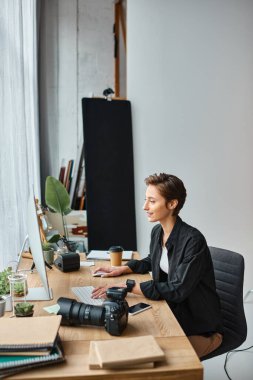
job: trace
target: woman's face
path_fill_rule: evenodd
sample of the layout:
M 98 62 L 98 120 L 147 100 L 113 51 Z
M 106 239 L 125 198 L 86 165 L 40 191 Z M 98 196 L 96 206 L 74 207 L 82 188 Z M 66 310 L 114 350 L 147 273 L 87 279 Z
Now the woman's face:
M 161 222 L 165 220 L 173 215 L 173 211 L 177 204 L 177 200 L 173 200 L 170 202 L 166 202 L 165 198 L 161 195 L 155 185 L 148 185 L 146 192 L 146 196 L 145 201 L 143 208 L 146 211 L 148 219 L 151 222 L 157 222 L 157 221 Z

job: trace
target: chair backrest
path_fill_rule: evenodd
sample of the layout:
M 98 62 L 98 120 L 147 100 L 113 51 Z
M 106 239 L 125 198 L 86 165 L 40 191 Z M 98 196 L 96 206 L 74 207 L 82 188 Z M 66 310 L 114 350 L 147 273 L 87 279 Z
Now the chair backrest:
M 244 260 L 243 256 L 235 252 L 219 248 L 209 247 L 213 263 L 214 269 L 217 292 L 220 298 L 224 332 L 223 341 L 220 347 L 201 359 L 203 360 L 208 359 L 222 354 L 239 347 L 245 340 L 247 336 L 247 327 L 243 304 L 243 292 L 244 270 Z

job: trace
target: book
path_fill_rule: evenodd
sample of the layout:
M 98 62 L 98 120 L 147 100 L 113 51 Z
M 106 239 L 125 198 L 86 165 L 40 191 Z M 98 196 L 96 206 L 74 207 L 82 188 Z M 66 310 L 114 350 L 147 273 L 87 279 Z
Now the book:
M 100 368 L 122 368 L 131 365 L 160 361 L 164 360 L 165 356 L 163 351 L 158 344 L 155 339 L 152 335 L 145 336 L 126 338 L 119 339 L 98 341 L 94 341 L 94 346 L 98 360 Z
M 95 347 L 95 342 L 93 341 L 90 342 L 89 357 L 89 369 L 101 369 Z M 134 364 L 130 364 L 126 365 L 125 369 L 129 369 L 140 368 L 140 369 L 145 368 L 154 368 L 154 362 L 146 362 L 148 363 Z M 121 366 L 121 370 L 125 368 Z
M 31 355 L 23 356 L 0 356 L 0 379 L 31 369 L 35 368 L 65 362 L 64 354 L 61 342 L 59 335 L 54 347 L 51 353 L 47 356 L 29 356 Z
M 83 141 L 80 141 L 78 147 L 76 159 L 74 164 L 72 181 L 70 191 L 70 196 L 71 208 L 75 210 L 77 194 L 79 185 L 80 178 L 82 170 L 82 168 L 84 165 L 84 158 Z
M 71 181 L 72 175 L 72 169 L 74 164 L 74 160 L 69 160 L 66 168 L 64 180 L 64 185 L 67 191 L 69 192 L 70 188 Z
M 0 318 L 0 355 L 38 355 L 49 355 L 54 346 L 60 325 L 61 319 L 61 315 L 55 315 L 51 316 L 32 317 L 12 318 L 13 319 L 6 318 Z
M 59 174 L 59 178 L 58 178 L 60 182 L 64 183 L 65 172 L 66 168 L 65 164 L 65 160 L 63 159 L 61 163 L 60 171 Z
M 71 185 L 72 181 L 72 173 L 74 164 L 74 160 L 70 160 L 69 163 L 70 168 L 69 171 L 69 176 L 66 186 L 67 191 L 70 192 Z

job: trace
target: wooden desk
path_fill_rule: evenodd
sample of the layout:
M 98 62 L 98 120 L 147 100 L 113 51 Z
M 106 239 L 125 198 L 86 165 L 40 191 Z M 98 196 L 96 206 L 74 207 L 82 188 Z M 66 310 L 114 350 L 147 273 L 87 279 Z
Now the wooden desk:
M 151 335 L 155 336 L 159 344 L 166 354 L 166 361 L 156 364 L 153 369 L 112 370 L 90 370 L 88 366 L 88 357 L 90 340 L 117 339 L 107 333 L 103 327 L 95 326 L 71 327 L 60 327 L 60 335 L 64 346 L 66 363 L 25 372 L 11 378 L 16 379 L 62 379 L 66 380 L 73 379 L 113 379 L 121 380 L 158 379 L 203 380 L 203 367 L 185 335 L 165 301 L 149 301 L 153 308 L 134 316 L 129 316 L 128 325 L 120 338 L 132 336 Z M 48 271 L 49 284 L 53 289 L 54 300 L 36 302 L 34 316 L 49 315 L 43 310 L 43 306 L 54 305 L 60 296 L 75 298 L 70 288 L 74 286 L 80 286 L 93 285 L 122 283 L 128 278 L 133 278 L 140 282 L 149 279 L 149 275 L 129 275 L 116 278 L 95 278 L 90 275 L 94 267 L 81 267 L 79 272 L 63 273 L 54 268 Z M 129 305 L 147 300 L 143 297 L 130 294 L 126 297 Z M 40 286 L 37 274 L 33 273 L 28 276 L 28 286 Z M 20 267 L 30 267 L 31 261 L 24 258 Z M 102 262 L 96 262 L 96 266 L 100 266 Z

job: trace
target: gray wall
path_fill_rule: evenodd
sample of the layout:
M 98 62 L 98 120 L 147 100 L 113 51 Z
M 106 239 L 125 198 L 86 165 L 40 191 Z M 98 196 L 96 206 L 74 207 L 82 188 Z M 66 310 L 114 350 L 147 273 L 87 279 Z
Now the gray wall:
M 127 73 L 128 99 L 132 101 L 133 113 L 136 201 L 138 248 L 143 257 L 148 253 L 149 233 L 151 228 L 142 209 L 145 193 L 144 178 L 151 173 L 163 171 L 173 173 L 182 178 L 188 191 L 187 201 L 181 215 L 185 221 L 199 228 L 206 236 L 208 244 L 241 252 L 245 256 L 246 266 L 245 289 L 252 287 L 253 249 L 252 233 L 253 229 L 253 173 L 252 169 L 253 155 L 252 143 L 253 139 L 253 93 L 252 88 L 253 64 L 253 2 L 245 0 L 182 0 L 178 1 L 168 0 L 128 0 L 128 46 Z

